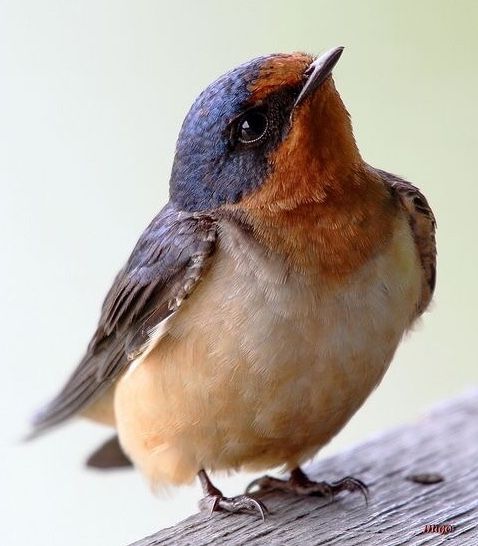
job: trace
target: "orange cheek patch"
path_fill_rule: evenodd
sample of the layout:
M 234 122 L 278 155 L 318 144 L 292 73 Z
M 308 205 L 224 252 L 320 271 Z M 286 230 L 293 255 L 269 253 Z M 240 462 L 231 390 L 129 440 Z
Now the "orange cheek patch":
M 304 53 L 294 53 L 292 54 L 275 55 L 264 63 L 259 73 L 258 78 L 251 83 L 248 90 L 251 94 L 251 102 L 256 102 L 263 99 L 272 92 L 283 86 L 293 86 L 298 85 L 303 82 L 304 72 L 315 58 Z

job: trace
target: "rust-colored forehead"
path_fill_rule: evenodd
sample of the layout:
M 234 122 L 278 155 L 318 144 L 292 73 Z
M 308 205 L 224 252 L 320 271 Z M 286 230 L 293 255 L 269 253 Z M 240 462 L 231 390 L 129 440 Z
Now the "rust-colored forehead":
M 264 60 L 259 70 L 258 76 L 248 87 L 252 101 L 259 101 L 277 89 L 284 86 L 293 86 L 300 85 L 304 80 L 304 73 L 308 67 L 314 60 L 313 56 L 303 53 L 294 53 L 290 54 L 280 54 L 272 55 Z

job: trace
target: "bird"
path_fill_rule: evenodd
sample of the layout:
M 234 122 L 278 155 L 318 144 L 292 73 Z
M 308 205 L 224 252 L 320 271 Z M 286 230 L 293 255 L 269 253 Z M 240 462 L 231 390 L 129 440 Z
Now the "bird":
M 303 52 L 262 55 L 237 66 L 214 81 L 196 98 L 180 129 L 171 172 L 169 201 L 144 231 L 105 298 L 97 327 L 84 356 L 58 395 L 32 419 L 32 438 L 78 415 L 114 427 L 116 436 L 89 459 L 92 466 L 109 466 L 105 453 L 113 454 L 113 465 L 134 464 L 154 489 L 200 481 L 205 495 L 199 504 L 203 510 L 266 514 L 268 510 L 255 491 L 279 490 L 293 494 L 333 496 L 344 491 L 368 492 L 365 482 L 350 475 L 336 482 L 312 481 L 301 468 L 344 427 L 382 379 L 403 336 L 429 306 L 435 287 L 436 267 L 435 216 L 419 188 L 389 172 L 372 167 L 361 158 L 350 117 L 331 76 L 344 48 L 338 46 L 316 57 Z M 260 472 L 280 467 L 291 473 L 286 480 L 267 475 L 254 481 L 243 494 L 227 498 L 211 481 L 210 472 L 248 470 Z

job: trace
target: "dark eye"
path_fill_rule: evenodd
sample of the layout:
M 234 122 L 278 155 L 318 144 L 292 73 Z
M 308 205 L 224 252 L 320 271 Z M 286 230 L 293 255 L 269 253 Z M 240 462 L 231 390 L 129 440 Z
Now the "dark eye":
M 268 119 L 264 112 L 257 110 L 251 110 L 242 116 L 241 116 L 237 123 L 237 138 L 241 143 L 246 144 L 257 143 L 263 139 L 267 133 L 268 127 Z

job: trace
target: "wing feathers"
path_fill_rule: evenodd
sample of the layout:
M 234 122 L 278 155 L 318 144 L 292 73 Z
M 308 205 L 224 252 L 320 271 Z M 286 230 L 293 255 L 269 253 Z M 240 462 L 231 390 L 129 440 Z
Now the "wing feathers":
M 435 288 L 436 280 L 436 242 L 435 238 L 436 222 L 433 212 L 426 199 L 419 189 L 410 183 L 394 175 L 378 169 L 377 171 L 391 187 L 393 192 L 397 195 L 403 208 L 408 214 L 410 224 L 420 258 L 423 270 L 422 296 L 419 308 L 419 314 L 423 313 L 430 302 Z
M 127 263 L 117 276 L 104 301 L 98 327 L 88 347 L 86 354 L 62 390 L 45 409 L 34 418 L 32 436 L 82 411 L 99 397 L 128 367 L 132 359 L 137 358 L 145 351 L 149 351 L 151 343 L 157 343 L 162 322 L 176 312 L 184 299 L 188 297 L 204 274 L 215 249 L 216 233 L 215 221 L 207 215 L 188 213 L 175 210 L 174 205 L 168 204 L 151 223 L 140 238 Z

